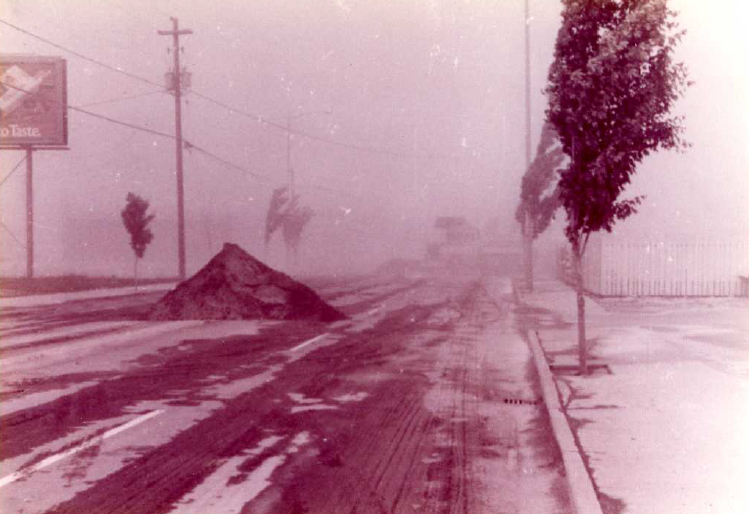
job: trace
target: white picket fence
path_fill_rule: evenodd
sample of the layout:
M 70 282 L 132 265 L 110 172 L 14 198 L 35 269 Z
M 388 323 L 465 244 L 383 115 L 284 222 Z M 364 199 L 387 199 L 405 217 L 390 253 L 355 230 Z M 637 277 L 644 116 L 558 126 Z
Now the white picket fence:
M 593 236 L 589 244 L 583 262 L 585 288 L 590 292 L 605 296 L 747 296 L 747 279 L 740 279 L 749 275 L 749 240 L 672 242 L 662 241 L 621 241 L 612 236 Z

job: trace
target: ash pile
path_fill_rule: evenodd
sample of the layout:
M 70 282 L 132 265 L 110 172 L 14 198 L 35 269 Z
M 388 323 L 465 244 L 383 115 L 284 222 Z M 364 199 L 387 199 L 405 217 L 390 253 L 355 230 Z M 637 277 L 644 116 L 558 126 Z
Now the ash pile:
M 179 284 L 154 305 L 148 316 L 150 320 L 225 320 L 248 319 L 309 320 L 328 322 L 344 319 L 346 316 L 322 300 L 312 289 L 269 267 L 234 244 L 226 243 L 221 251 L 215 256 L 195 275 Z

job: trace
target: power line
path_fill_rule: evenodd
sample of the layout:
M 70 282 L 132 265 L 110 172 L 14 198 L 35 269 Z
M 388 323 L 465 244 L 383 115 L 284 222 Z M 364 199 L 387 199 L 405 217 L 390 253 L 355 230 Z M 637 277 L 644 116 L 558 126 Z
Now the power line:
M 441 154 L 420 154 L 394 151 L 379 147 L 374 147 L 344 142 L 326 138 L 310 133 L 291 128 L 281 123 L 269 120 L 257 114 L 241 110 L 202 94 L 196 91 L 191 90 L 190 93 L 195 96 L 209 102 L 226 109 L 235 114 L 252 119 L 258 123 L 273 127 L 289 133 L 327 144 L 364 152 L 396 157 L 411 158 L 417 157 L 456 159 L 461 157 L 457 155 Z
M 260 175 L 246 168 L 226 160 L 204 149 L 185 141 L 185 146 L 187 150 L 194 150 L 222 164 L 228 168 L 250 175 L 265 184 L 270 186 L 271 177 L 264 175 Z M 298 189 L 314 190 L 322 191 L 333 194 L 346 196 L 353 198 L 359 199 L 364 195 L 325 186 L 317 186 L 309 184 L 298 185 Z
M 177 139 L 174 135 L 169 134 L 145 127 L 119 120 L 103 115 L 92 112 L 81 108 L 63 104 L 54 100 L 47 99 L 47 100 L 77 112 L 101 119 L 120 125 L 152 134 L 171 139 Z M 36 97 L 37 93 L 29 91 L 12 84 L 0 80 L 0 84 L 9 88 L 17 90 Z
M 164 92 L 163 87 L 161 90 L 146 92 L 123 97 L 106 100 L 80 105 L 76 106 L 79 108 L 90 107 L 109 104 L 138 98 Z
M 190 150 L 194 150 L 211 158 L 227 167 L 249 175 L 262 182 L 269 182 L 271 179 L 267 176 L 259 174 L 225 159 L 183 138 L 183 144 L 186 149 Z M 98 118 L 115 124 L 120 125 L 136 130 L 176 140 L 175 136 L 137 125 L 122 121 L 106 116 L 90 112 L 84 109 L 74 107 L 67 105 L 66 107 L 72 110 Z M 315 189 L 343 195 L 352 196 L 353 193 L 322 186 L 305 185 L 307 186 L 300 186 L 304 189 Z M 17 86 L 0 81 L 0 84 L 23 92 L 30 95 L 36 95 L 39 93 L 35 93 L 22 89 Z M 0 184 L 1 185 L 14 173 L 25 159 L 25 156 L 5 178 Z M 58 103 L 52 99 L 52 102 Z
M 0 226 L 2 226 L 10 235 L 21 247 L 25 249 L 26 245 L 20 240 L 16 236 L 10 229 L 10 228 L 5 225 L 6 224 L 1 221 L 0 222 Z
M 193 144 L 186 140 L 183 140 L 187 150 L 195 150 L 207 156 L 228 167 L 250 175 L 260 181 L 268 181 L 271 179 L 266 176 L 260 175 L 246 168 L 233 163 L 220 157 L 205 149 Z
M 126 122 L 79 108 L 67 105 L 68 109 L 78 112 L 113 123 L 130 128 L 155 135 L 175 140 L 177 138 L 173 135 L 138 125 Z M 8 85 L 7 84 L 0 82 L 4 85 Z
M 19 167 L 26 159 L 25 155 L 14 167 L 11 171 L 0 183 L 0 187 L 2 186 Z
M 113 66 L 65 47 L 27 30 L 0 18 L 0 23 L 4 24 L 22 33 L 52 46 L 70 54 L 100 66 L 111 71 L 122 74 L 136 80 L 161 87 L 164 87 L 147 78 L 126 71 L 121 68 Z M 224 103 L 196 91 L 189 91 L 194 95 L 228 110 L 235 113 L 243 115 L 256 120 L 259 124 L 264 124 L 285 130 L 285 126 L 279 123 L 275 123 L 268 120 L 257 114 L 251 114 L 234 108 Z
M 102 67 L 140 81 L 159 87 L 163 87 L 163 85 L 155 82 L 147 78 L 130 73 L 118 67 L 112 66 L 96 59 L 87 56 L 75 51 L 71 50 L 49 40 L 0 18 L 0 23 L 8 26 L 18 31 L 43 42 L 61 50 L 98 65 Z
M 191 90 L 190 94 L 228 110 L 233 113 L 252 119 L 257 123 L 265 125 L 312 140 L 327 144 L 362 152 L 405 158 L 432 158 L 457 159 L 463 157 L 459 155 L 432 153 L 420 154 L 394 151 L 383 148 L 344 142 L 322 137 L 314 134 L 290 128 L 281 123 L 272 121 L 258 114 L 238 109 L 195 90 Z M 16 30 L 61 50 L 110 70 L 151 85 L 162 87 L 162 85 L 144 77 L 126 71 L 119 67 L 113 66 L 70 49 L 58 44 L 0 18 L 0 22 Z
M 174 135 L 158 131 L 145 127 L 126 122 L 68 105 L 63 105 L 69 109 L 116 124 L 121 125 L 136 130 L 171 139 L 176 140 Z M 193 149 L 210 157 L 227 166 L 249 174 L 259 180 L 268 180 L 268 178 L 258 174 L 224 159 L 201 147 L 183 138 L 184 147 L 189 149 Z M 39 94 L 24 89 L 12 84 L 0 80 L 0 84 L 10 88 L 15 89 L 34 96 Z M 11 173 L 21 164 L 19 162 Z M 54 100 L 49 100 L 55 103 L 61 104 Z

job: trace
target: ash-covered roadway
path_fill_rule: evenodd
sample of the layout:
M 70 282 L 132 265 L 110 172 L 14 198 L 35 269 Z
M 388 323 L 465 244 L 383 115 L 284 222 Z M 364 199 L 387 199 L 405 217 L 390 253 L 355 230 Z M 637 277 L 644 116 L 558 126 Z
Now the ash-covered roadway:
M 158 322 L 138 321 L 160 292 L 77 299 L 39 306 L 27 298 L 16 305 L 5 299 L 0 314 L 0 511 L 6 513 L 296 513 L 486 512 L 569 513 L 563 472 L 539 393 L 529 352 L 521 335 L 522 315 L 514 311 L 509 277 L 480 277 L 463 273 L 444 277 L 369 276 L 342 280 L 319 280 L 312 284 L 324 299 L 351 317 L 332 324 L 294 321 Z

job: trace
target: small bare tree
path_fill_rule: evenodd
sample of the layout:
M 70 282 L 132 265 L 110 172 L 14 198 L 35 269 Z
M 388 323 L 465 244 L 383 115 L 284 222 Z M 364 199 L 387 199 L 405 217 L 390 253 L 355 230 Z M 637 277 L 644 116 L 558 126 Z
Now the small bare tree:
M 126 198 L 126 206 L 121 212 L 123 223 L 131 238 L 130 245 L 134 252 L 135 256 L 134 269 L 135 289 L 137 290 L 138 282 L 137 268 L 138 262 L 144 255 L 147 246 L 152 240 L 154 236 L 152 232 L 148 226 L 156 215 L 146 213 L 149 207 L 149 202 L 137 195 L 130 192 Z

